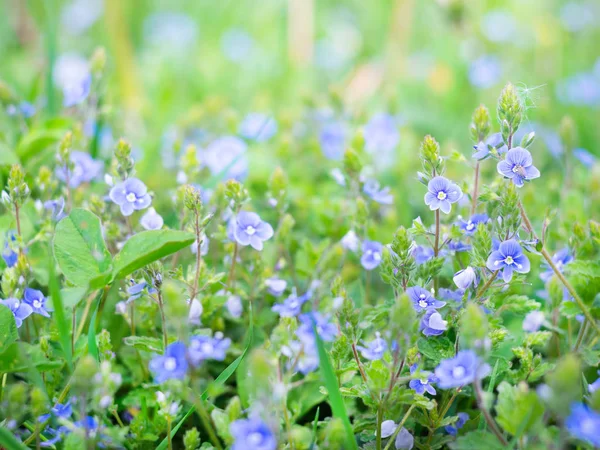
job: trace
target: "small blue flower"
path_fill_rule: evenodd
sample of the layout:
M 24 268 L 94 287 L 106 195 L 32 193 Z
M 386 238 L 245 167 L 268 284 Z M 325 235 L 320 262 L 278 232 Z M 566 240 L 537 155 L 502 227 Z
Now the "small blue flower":
M 446 288 L 440 288 L 439 291 L 439 296 L 444 299 L 450 301 L 456 302 L 457 303 L 462 304 L 463 300 L 464 291 L 459 289 L 455 290 L 451 290 Z
M 47 307 L 47 300 L 41 291 L 29 288 L 25 288 L 23 302 L 31 307 L 33 313 L 39 314 L 46 317 L 50 317 Z
M 453 280 L 456 286 L 463 291 L 469 288 L 473 284 L 477 284 L 476 278 L 476 273 L 472 267 L 468 266 L 468 267 L 458 272 L 454 275 Z
M 435 299 L 429 291 L 419 286 L 414 286 L 416 287 L 411 287 L 406 290 L 406 293 L 411 300 L 412 300 L 414 309 L 419 313 L 431 308 L 435 309 L 440 308 L 446 305 L 446 303 L 442 301 Z
M 529 181 L 536 178 L 540 177 L 540 172 L 533 164 L 533 160 L 529 151 L 520 147 L 516 147 L 506 152 L 506 158 L 497 164 L 497 171 L 506 178 L 511 179 L 517 187 L 522 187 L 525 181 Z
M 358 251 L 359 246 L 360 244 L 360 240 L 354 230 L 349 230 L 340 241 L 343 248 L 350 251 L 354 252 Z
M 453 253 L 462 252 L 467 252 L 471 250 L 472 246 L 466 243 L 459 240 L 450 240 L 447 245 L 447 248 L 449 252 L 455 252 Z M 440 254 L 444 254 L 444 250 L 443 249 L 440 253 Z
M 244 138 L 258 142 L 265 142 L 275 135 L 277 131 L 277 123 L 273 117 L 265 114 L 254 112 L 256 113 L 249 113 L 242 121 L 239 127 L 239 132 Z
M 374 201 L 381 204 L 386 205 L 391 205 L 393 202 L 393 196 L 390 192 L 390 188 L 388 187 L 380 188 L 380 183 L 377 181 L 372 179 L 366 181 L 363 187 L 363 192 L 368 196 Z
M 530 263 L 528 259 L 523 253 L 521 246 L 513 239 L 501 242 L 497 250 L 493 251 L 487 259 L 486 266 L 492 271 L 502 270 L 502 276 L 505 282 L 509 282 L 512 278 L 514 270 L 519 273 L 528 273 L 530 269 Z
M 460 228 L 464 234 L 468 235 L 472 235 L 476 231 L 479 224 L 485 224 L 489 222 L 489 217 L 485 214 L 476 214 L 466 221 L 461 220 L 459 224 Z
M 361 353 L 364 358 L 372 361 L 375 360 L 379 360 L 383 358 L 384 354 L 388 347 L 387 342 L 381 337 L 378 331 L 374 340 L 364 346 L 357 346 Z
M 468 414 L 463 412 L 459 412 L 457 415 L 458 417 L 457 421 L 452 425 L 445 426 L 445 431 L 449 434 L 455 436 L 458 434 L 458 430 L 462 428 L 466 423 L 469 419 L 469 415 Z
M 490 154 L 491 149 L 495 148 L 498 154 L 504 154 L 509 150 L 503 140 L 502 134 L 499 132 L 489 136 L 485 142 L 479 142 L 478 145 L 473 147 L 476 152 L 471 156 L 475 159 L 480 160 L 487 158 Z
M 425 204 L 429 206 L 431 210 L 437 210 L 439 209 L 446 214 L 450 213 L 451 209 L 451 204 L 457 202 L 463 195 L 461 190 L 456 184 L 441 176 L 436 176 L 429 181 L 428 186 L 428 191 L 425 196 Z
M 433 389 L 432 383 L 437 383 L 437 379 L 434 374 L 431 374 L 426 372 L 422 374 L 424 378 L 416 379 L 412 379 L 409 383 L 409 387 L 412 389 L 418 394 L 423 395 L 425 391 L 432 395 L 436 395 L 436 391 L 434 387 Z M 410 368 L 410 373 L 413 374 L 417 371 L 417 364 L 413 364 Z
M 403 427 L 398 434 L 395 440 L 394 445 L 396 450 L 412 450 L 414 443 L 414 437 L 407 429 Z
M 140 223 L 144 229 L 149 230 L 160 230 L 164 224 L 164 221 L 161 215 L 157 213 L 155 209 L 151 207 L 142 217 L 140 220 Z
M 131 281 L 131 286 L 127 287 L 127 293 L 129 296 L 126 303 L 130 303 L 135 300 L 141 297 L 147 293 L 149 294 L 153 294 L 157 292 L 156 289 L 148 285 L 148 283 L 144 280 L 136 284 L 132 279 Z
M 281 348 L 281 353 L 289 358 L 288 370 L 292 368 L 292 364 L 295 364 L 294 370 L 296 369 L 301 373 L 305 375 L 316 370 L 319 366 L 319 362 L 318 351 L 314 342 L 310 343 L 303 343 L 299 341 L 290 341 L 288 345 Z
M 473 61 L 470 66 L 468 76 L 470 83 L 475 87 L 481 89 L 486 89 L 491 87 L 498 83 L 502 74 L 502 71 L 499 59 L 492 55 L 485 55 Z
M 376 268 L 381 263 L 382 259 L 382 253 L 383 247 L 381 243 L 375 241 L 365 240 L 362 245 L 362 249 L 361 264 L 366 270 L 372 270 Z
M 552 256 L 552 260 L 555 265 L 559 270 L 562 273 L 564 266 L 572 262 L 574 258 L 573 257 L 569 249 L 570 248 L 563 248 L 557 252 Z M 548 282 L 554 274 L 554 272 L 550 265 L 545 261 L 543 263 L 544 272 L 540 273 L 540 277 L 544 282 Z
M 385 154 L 393 151 L 399 143 L 400 135 L 396 118 L 390 114 L 382 113 L 374 115 L 364 127 L 365 150 L 368 152 L 375 155 L 383 153 Z
M 522 327 L 524 331 L 529 332 L 534 332 L 538 331 L 543 324 L 545 319 L 545 314 L 541 311 L 532 311 L 527 314 L 523 322 Z
M 590 394 L 592 394 L 598 390 L 599 388 L 600 390 L 600 377 L 593 382 L 594 383 L 588 384 L 588 390 Z M 598 375 L 600 375 L 600 371 L 598 371 Z
M 66 402 L 68 403 L 62 404 L 58 403 L 53 407 L 51 411 L 56 417 L 64 419 L 67 419 L 71 417 L 73 412 L 72 407 L 70 402 Z
M 6 236 L 4 244 L 4 248 L 2 252 L 2 256 L 8 268 L 10 268 L 16 265 L 18 258 L 18 254 L 13 248 L 13 244 L 16 243 L 16 238 L 15 233 L 11 231 L 6 234 Z
M 63 436 L 69 432 L 68 428 L 62 426 L 57 429 L 52 428 L 48 426 L 43 432 L 48 439 L 40 443 L 40 447 L 46 448 L 48 447 L 52 447 L 59 442 L 63 437 Z M 42 420 L 45 422 L 47 419 Z
M 303 343 L 308 346 L 313 346 L 315 341 L 313 325 L 316 327 L 317 332 L 322 340 L 328 342 L 333 341 L 337 335 L 337 328 L 335 324 L 329 322 L 329 318 L 317 312 L 310 312 L 299 316 L 300 325 L 296 331 L 296 334 Z
M 280 317 L 294 317 L 300 314 L 303 305 L 311 296 L 311 292 L 309 291 L 302 296 L 298 297 L 295 292 L 291 294 L 288 298 L 286 298 L 282 304 L 277 304 L 272 307 L 272 311 L 279 313 Z
M 231 423 L 230 428 L 230 432 L 234 440 L 231 450 L 276 450 L 277 446 L 276 436 L 266 423 L 257 417 L 246 419 L 240 419 Z
M 287 281 L 280 279 L 276 277 L 272 277 L 265 280 L 265 285 L 267 289 L 270 294 L 277 297 L 283 294 L 287 286 Z
M 101 161 L 96 161 L 87 153 L 79 151 L 73 151 L 70 155 L 70 162 L 71 168 L 64 166 L 60 166 L 56 168 L 56 176 L 62 181 L 66 183 L 68 178 L 69 187 L 76 188 L 83 183 L 88 183 L 98 178 L 103 171 L 104 165 Z
M 209 359 L 221 361 L 225 359 L 227 350 L 228 350 L 231 344 L 231 340 L 228 338 L 224 338 L 221 333 L 216 333 L 214 337 L 206 336 L 194 336 L 190 339 L 190 343 L 188 347 L 188 354 L 190 362 L 193 366 L 197 366 L 205 360 Z
M 8 298 L 6 299 L 0 299 L 0 304 L 4 305 L 10 309 L 14 316 L 17 328 L 20 328 L 24 319 L 25 319 L 31 315 L 33 311 L 32 307 L 28 303 L 22 302 L 15 298 Z
M 436 309 L 432 308 L 427 310 L 425 314 L 422 318 L 420 324 L 419 330 L 422 331 L 425 336 L 438 336 L 444 333 L 447 329 L 447 321 L 443 320 L 441 315 Z
M 488 375 L 491 370 L 489 365 L 481 361 L 475 352 L 471 350 L 460 350 L 454 358 L 443 359 L 435 370 L 435 374 L 438 379 L 438 386 L 443 389 L 447 389 L 461 387 L 474 381 L 483 378 Z
M 594 166 L 597 161 L 597 157 L 585 149 L 581 148 L 577 148 L 573 150 L 573 154 L 577 160 L 579 160 L 585 167 L 590 168 Z
M 167 380 L 172 379 L 184 379 L 188 368 L 188 363 L 186 357 L 186 346 L 181 342 L 174 342 L 166 347 L 164 355 L 157 355 L 150 361 L 149 366 L 150 370 L 154 373 L 156 383 L 162 383 Z
M 565 423 L 566 427 L 571 435 L 596 447 L 600 447 L 600 433 L 597 432 L 600 430 L 600 413 L 593 410 L 583 403 L 573 403 L 571 406 L 571 412 Z
M 54 81 L 58 88 L 62 90 L 63 94 L 63 105 L 66 107 L 71 107 L 81 103 L 87 98 L 90 92 L 92 78 L 88 61 L 84 57 L 74 54 L 64 54 L 59 57 L 56 62 L 53 69 L 53 75 Z
M 261 220 L 257 213 L 242 211 L 236 216 L 233 231 L 235 240 L 241 245 L 244 246 L 250 245 L 255 249 L 261 251 L 263 248 L 263 242 L 271 238 L 274 233 L 273 229 L 269 223 Z
M 34 116 L 36 112 L 36 109 L 34 105 L 26 101 L 21 101 L 18 106 L 19 110 L 24 118 L 28 119 Z
M 336 160 L 340 160 L 344 154 L 346 142 L 346 129 L 343 123 L 339 122 L 332 122 L 327 124 L 322 128 L 319 136 L 319 140 L 323 154 L 329 159 Z
M 226 136 L 217 139 L 212 142 L 204 149 L 198 150 L 198 158 L 210 171 L 214 175 L 225 172 L 223 178 L 241 180 L 246 177 L 248 172 L 247 145 L 243 140 L 235 136 Z
M 412 249 L 412 255 L 415 259 L 416 265 L 420 265 L 430 260 L 434 257 L 434 250 L 431 248 L 418 245 Z
M 52 220 L 59 221 L 67 215 L 64 212 L 64 208 L 65 204 L 63 196 L 56 200 L 51 200 L 44 202 L 44 209 L 51 211 Z
M 118 184 L 111 189 L 109 195 L 110 199 L 116 204 L 120 206 L 121 213 L 125 216 L 129 216 L 136 210 L 141 210 L 149 207 L 151 203 L 151 198 L 147 191 L 147 187 L 143 182 L 136 178 L 129 178 L 126 180 Z

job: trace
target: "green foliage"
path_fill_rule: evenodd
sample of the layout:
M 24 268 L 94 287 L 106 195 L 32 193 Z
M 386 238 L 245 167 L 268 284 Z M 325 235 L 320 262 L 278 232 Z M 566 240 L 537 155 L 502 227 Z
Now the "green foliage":
M 543 404 L 534 391 L 530 391 L 526 385 L 513 386 L 504 381 L 498 387 L 498 400 L 495 408 L 497 413 L 497 420 L 501 427 L 507 432 L 515 436 L 519 437 L 533 429 L 539 422 L 544 412 Z

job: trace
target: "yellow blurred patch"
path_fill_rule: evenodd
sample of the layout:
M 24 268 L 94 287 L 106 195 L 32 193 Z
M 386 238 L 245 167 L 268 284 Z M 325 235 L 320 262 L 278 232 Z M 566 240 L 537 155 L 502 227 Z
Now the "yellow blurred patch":
M 454 79 L 452 71 L 447 65 L 442 63 L 437 63 L 431 72 L 428 79 L 429 83 L 429 87 L 436 93 L 441 94 L 445 94 L 452 88 L 454 83 Z

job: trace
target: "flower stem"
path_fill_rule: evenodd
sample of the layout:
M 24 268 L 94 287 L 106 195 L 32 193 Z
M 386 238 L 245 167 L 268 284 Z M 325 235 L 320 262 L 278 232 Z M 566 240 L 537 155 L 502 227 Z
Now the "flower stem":
M 483 401 L 480 383 L 479 380 L 475 380 L 473 383 L 474 390 L 476 397 L 477 404 L 479 409 L 482 413 L 486 422 L 491 430 L 496 436 L 501 443 L 505 446 L 507 446 L 508 442 L 498 427 L 496 423 L 488 411 L 483 404 Z
M 434 257 L 438 257 L 440 248 L 439 244 L 440 236 L 440 212 L 438 208 L 435 212 L 435 229 L 434 252 Z M 437 275 L 434 279 L 434 289 L 436 296 L 439 288 L 439 278 Z
M 486 290 L 490 287 L 492 283 L 495 279 L 499 271 L 497 270 L 498 271 L 494 271 L 490 277 L 481 289 L 477 292 L 476 296 L 476 300 L 482 297 Z
M 208 413 L 204 405 L 202 398 L 195 396 L 194 403 L 196 407 L 196 411 L 203 425 L 209 436 L 209 438 L 212 443 L 217 449 L 222 450 L 223 448 L 213 428 L 212 422 Z
M 234 283 L 235 268 L 237 259 L 238 251 L 238 245 L 236 241 L 234 245 L 234 250 L 231 263 L 230 271 L 228 276 L 227 283 L 226 283 L 231 293 L 233 291 Z
M 376 450 L 381 450 L 382 448 L 382 441 L 381 430 L 383 418 L 383 404 L 381 403 L 378 408 L 377 411 L 377 422 L 376 427 L 377 425 L 376 434 Z
M 385 450 L 389 450 L 394 442 L 397 436 L 410 415 L 412 411 L 416 406 L 417 405 L 413 404 L 409 408 L 401 421 L 398 425 L 394 433 L 390 438 L 387 444 L 384 449 Z
M 168 449 L 171 450 L 172 450 L 171 428 L 171 419 L 169 416 L 167 419 L 167 435 Z
M 164 309 L 164 305 L 162 295 L 162 293 L 160 289 L 157 290 L 158 302 L 159 308 L 161 316 L 163 340 L 164 349 L 166 349 L 168 345 L 168 337 L 166 323 L 166 319 Z
M 471 215 L 475 214 L 477 203 L 479 186 L 480 164 L 479 160 L 476 164 L 475 170 L 474 189 L 472 199 L 471 211 Z

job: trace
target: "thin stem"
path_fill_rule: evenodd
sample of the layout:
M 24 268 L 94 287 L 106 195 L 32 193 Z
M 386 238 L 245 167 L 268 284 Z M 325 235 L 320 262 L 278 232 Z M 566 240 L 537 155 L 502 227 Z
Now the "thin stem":
M 410 415 L 412 411 L 416 406 L 417 405 L 413 404 L 409 408 L 401 421 L 398 425 L 394 433 L 390 438 L 387 444 L 384 449 L 385 450 L 389 450 L 393 443 L 394 443 L 397 436 Z
M 499 272 L 499 270 L 495 271 L 494 271 L 490 277 L 481 289 L 480 289 L 476 295 L 476 300 L 482 297 L 482 296 L 488 288 L 489 288 Z
M 235 269 L 236 265 L 238 250 L 238 245 L 236 241 L 234 245 L 234 250 L 231 265 L 230 270 L 227 281 L 227 286 L 231 293 L 232 289 L 233 291 L 234 281 Z
M 199 214 L 198 211 L 195 211 L 195 222 L 194 224 L 195 228 L 196 240 L 197 244 L 196 253 L 196 270 L 195 274 L 193 287 L 190 304 L 190 311 L 192 307 L 193 300 L 196 296 L 198 292 L 198 288 L 200 272 L 201 252 L 201 234 Z
M 75 341 L 76 343 L 78 339 L 82 333 L 88 315 L 91 308 L 91 305 L 95 297 L 95 291 L 88 299 L 81 319 L 75 337 Z
M 583 341 L 583 338 L 587 330 L 588 326 L 587 320 L 582 324 L 578 333 L 577 340 L 574 349 L 574 351 L 578 351 L 579 348 Z
M 501 443 L 505 446 L 507 446 L 508 442 L 505 438 L 487 409 L 485 407 L 483 403 L 481 388 L 479 380 L 473 382 L 474 391 L 476 396 L 477 404 L 479 409 L 482 413 L 486 422 L 491 430 L 496 436 Z
M 475 170 L 474 189 L 472 199 L 471 212 L 471 216 L 475 213 L 477 205 L 478 193 L 479 188 L 480 168 L 480 163 L 479 160 L 476 164 Z
M 169 417 L 167 417 L 167 437 L 168 449 L 171 450 L 172 450 L 173 446 L 172 448 L 171 428 L 171 418 Z
M 440 214 L 439 209 L 435 211 L 435 231 L 434 252 L 434 256 L 437 257 L 439 252 L 440 227 Z
M 382 441 L 381 430 L 383 418 L 383 404 L 380 404 L 377 410 L 377 419 L 376 440 L 376 448 L 377 450 L 381 450 L 382 446 Z
M 224 449 L 223 448 L 213 428 L 212 422 L 208 413 L 204 405 L 202 398 L 195 396 L 194 404 L 196 407 L 196 411 L 203 425 L 209 436 L 210 441 L 212 442 L 214 446 L 220 450 Z
M 160 289 L 159 288 L 157 293 L 158 299 L 158 304 L 161 316 L 161 325 L 163 337 L 163 343 L 165 350 L 168 344 L 168 337 L 166 323 L 166 319 L 164 310 L 164 306 L 163 302 L 162 293 Z
M 457 389 L 452 396 L 445 405 L 441 413 L 438 414 L 440 420 L 443 420 L 450 407 L 460 392 L 462 388 L 462 387 L 457 388 Z

